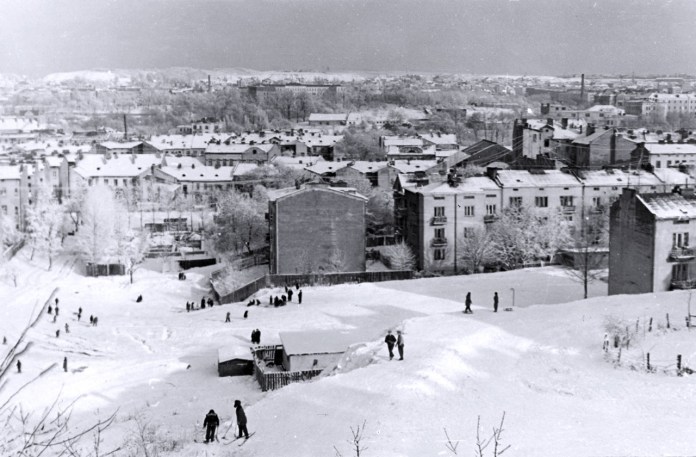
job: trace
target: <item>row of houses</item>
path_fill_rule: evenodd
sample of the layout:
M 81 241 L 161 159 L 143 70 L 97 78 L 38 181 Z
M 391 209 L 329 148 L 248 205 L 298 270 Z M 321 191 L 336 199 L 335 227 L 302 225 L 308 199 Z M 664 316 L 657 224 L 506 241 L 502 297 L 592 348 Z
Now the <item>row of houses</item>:
M 617 169 L 597 170 L 501 170 L 489 168 L 487 175 L 444 180 L 441 174 L 416 173 L 399 175 L 394 185 L 395 217 L 398 232 L 413 250 L 417 260 L 417 268 L 447 271 L 455 269 L 455 255 L 459 238 L 470 236 L 478 229 L 482 229 L 495 222 L 505 208 L 527 206 L 560 213 L 567 221 L 577 224 L 584 218 L 593 215 L 599 216 L 607 213 L 609 205 L 621 195 L 622 189 L 629 188 L 648 193 L 669 192 L 676 186 L 693 187 L 696 181 L 687 174 L 674 169 L 665 169 L 626 171 Z

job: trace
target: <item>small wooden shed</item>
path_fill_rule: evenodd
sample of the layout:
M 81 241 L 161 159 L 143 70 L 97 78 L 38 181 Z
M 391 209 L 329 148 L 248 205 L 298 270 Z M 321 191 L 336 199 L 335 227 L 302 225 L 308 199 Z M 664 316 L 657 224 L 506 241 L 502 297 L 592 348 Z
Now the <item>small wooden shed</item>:
M 218 372 L 220 377 L 227 376 L 236 376 L 253 375 L 253 355 L 248 347 L 238 346 L 229 346 L 231 347 L 220 348 L 218 351 Z
M 349 347 L 356 343 L 366 341 L 364 334 L 349 331 L 331 330 L 324 330 L 320 331 L 307 331 L 285 332 L 279 333 L 283 349 L 283 355 L 282 366 L 287 371 L 322 370 L 336 363 Z

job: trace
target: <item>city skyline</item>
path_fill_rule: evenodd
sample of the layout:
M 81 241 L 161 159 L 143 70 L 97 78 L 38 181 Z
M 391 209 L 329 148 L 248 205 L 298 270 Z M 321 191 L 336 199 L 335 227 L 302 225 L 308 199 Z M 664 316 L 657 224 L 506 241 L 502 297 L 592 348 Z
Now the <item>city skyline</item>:
M 97 2 L 82 0 L 59 0 L 54 2 L 9 0 L 0 19 L 0 72 L 42 76 L 50 73 L 100 68 L 121 69 L 153 69 L 175 67 L 214 68 L 251 68 L 257 70 L 358 71 L 399 71 L 486 74 L 655 74 L 696 73 L 696 63 L 692 59 L 696 34 L 691 25 L 696 14 L 696 3 L 686 0 L 637 2 L 579 0 L 575 2 L 544 0 L 401 0 L 269 0 L 261 1 L 239 0 L 120 0 Z

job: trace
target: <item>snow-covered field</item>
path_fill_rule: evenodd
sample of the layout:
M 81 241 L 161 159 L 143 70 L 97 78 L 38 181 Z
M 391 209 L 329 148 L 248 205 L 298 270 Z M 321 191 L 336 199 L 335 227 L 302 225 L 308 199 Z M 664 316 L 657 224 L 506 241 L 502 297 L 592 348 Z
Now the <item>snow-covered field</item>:
M 676 354 L 683 354 L 685 365 L 696 367 L 696 331 L 684 328 L 689 292 L 606 297 L 606 283 L 592 284 L 590 300 L 580 301 L 582 287 L 554 267 L 491 274 L 304 289 L 303 304 L 276 308 L 262 306 L 250 308 L 249 318 L 243 320 L 244 302 L 186 313 L 185 303 L 208 294 L 207 276 L 190 270 L 185 281 L 178 281 L 175 274 L 139 270 L 132 286 L 125 277 L 89 278 L 79 276 L 66 256 L 48 273 L 43 261 L 29 261 L 26 249 L 10 262 L 18 273 L 18 287 L 1 283 L 0 336 L 16 337 L 36 305 L 45 301 L 56 287 L 61 311 L 56 324 L 49 315 L 29 334 L 33 346 L 22 356 L 23 374 L 12 374 L 1 398 L 53 363 L 59 364 L 18 396 L 25 409 L 41 410 L 59 396 L 64 404 L 76 399 L 74 421 L 85 424 L 118 410 L 118 421 L 109 431 L 105 445 L 115 445 L 134 435 L 135 417 L 158 428 L 162 439 L 183 444 L 168 456 L 335 456 L 334 445 L 345 456 L 354 455 L 349 447 L 350 429 L 366 421 L 365 456 L 447 456 L 444 428 L 459 445 L 459 455 L 473 455 L 478 415 L 485 433 L 499 423 L 502 412 L 506 412 L 504 443 L 512 445 L 506 456 L 694 455 L 692 424 L 696 409 L 694 376 L 675 376 Z M 262 344 L 279 343 L 278 332 L 307 329 L 359 329 L 367 335 L 365 343 L 354 348 L 331 375 L 263 394 L 251 376 L 218 378 L 216 368 L 217 348 L 248 345 L 250 332 L 257 327 L 262 331 Z M 193 443 L 194 433 L 200 433 L 205 413 L 212 408 L 221 416 L 220 438 L 231 423 L 234 399 L 242 399 L 254 437 L 243 446 Z M 617 365 L 617 350 L 601 351 L 608 317 L 631 327 L 633 339 Z M 390 361 L 383 340 L 386 329 L 403 329 L 406 338 L 405 361 Z M 512 307 L 512 288 L 516 288 L 514 312 L 492 312 L 492 292 L 499 291 L 502 308 Z M 472 291 L 474 315 L 462 315 L 464 294 Z M 643 354 L 649 352 L 657 371 L 649 374 L 644 368 Z M 66 355 L 70 364 L 68 374 L 59 366 Z M 89 315 L 99 316 L 98 327 L 89 326 Z M 264 305 L 272 290 L 257 294 Z M 647 331 L 648 318 L 654 317 L 652 333 Z M 232 313 L 232 323 L 224 323 L 225 313 Z M 666 313 L 670 313 L 671 329 L 666 328 Z M 81 323 L 74 315 L 82 307 Z M 63 333 L 67 322 L 71 333 Z

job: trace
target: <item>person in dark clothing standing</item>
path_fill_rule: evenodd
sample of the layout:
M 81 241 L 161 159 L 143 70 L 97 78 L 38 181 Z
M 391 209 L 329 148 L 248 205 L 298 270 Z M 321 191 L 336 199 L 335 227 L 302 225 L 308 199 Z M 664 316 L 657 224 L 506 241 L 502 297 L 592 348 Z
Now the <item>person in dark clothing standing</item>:
M 499 301 L 498 294 L 496 291 L 494 294 L 493 302 L 494 308 L 494 312 L 497 312 L 498 308 Z
M 271 294 L 269 297 L 269 305 L 273 305 L 273 297 Z
M 186 305 L 186 311 L 189 312 L 190 312 L 191 308 L 191 306 L 189 302 L 187 300 Z
M 465 308 L 464 313 L 473 313 L 471 309 L 472 300 L 471 297 L 471 292 L 468 292 L 466 296 L 465 303 Z
M 136 300 L 137 303 L 139 303 L 143 301 L 143 299 L 142 295 L 139 295 Z
M 212 308 L 214 304 L 213 299 L 209 297 L 207 300 L 207 305 Z
M 244 313 L 243 317 L 244 317 L 245 320 L 248 316 L 248 312 L 250 311 L 246 310 Z
M 47 309 L 47 313 L 50 314 L 52 314 L 53 310 L 53 308 L 50 304 Z
M 249 434 L 247 428 L 247 419 L 240 400 L 235 400 L 234 405 L 236 411 L 236 415 L 239 432 L 238 438 L 242 438 L 243 434 L 246 438 L 249 438 Z
M 68 366 L 67 357 L 64 357 L 63 364 L 64 373 L 68 371 Z
M 260 344 L 261 336 L 261 331 L 258 329 L 256 329 L 256 344 Z
M 298 295 L 298 303 L 301 304 L 302 304 L 302 290 L 299 290 Z
M 404 350 L 404 345 L 405 345 L 403 336 L 401 331 L 399 329 L 397 332 L 397 341 L 396 341 L 399 354 L 400 357 L 399 360 L 403 360 Z
M 205 307 L 206 302 L 205 297 L 202 297 L 201 302 L 201 309 L 204 309 Z
M 226 323 L 231 322 L 231 314 L 232 313 L 228 312 L 226 314 L 226 319 L 225 321 Z
M 288 301 L 291 302 L 292 302 L 293 291 L 292 289 L 288 289 L 288 293 L 287 291 L 288 297 Z
M 59 308 L 57 304 L 56 303 L 55 310 L 55 316 L 56 318 L 59 314 Z
M 386 343 L 388 347 L 389 355 L 390 360 L 392 360 L 394 356 L 393 350 L 397 340 L 390 330 L 389 330 L 387 335 L 385 338 L 385 343 Z
M 215 434 L 216 430 L 219 425 L 219 418 L 212 408 L 206 416 L 204 421 L 203 426 L 206 427 L 206 432 L 205 443 L 212 442 L 215 438 Z
M 17 365 L 16 363 L 17 371 L 17 372 L 21 374 L 21 372 L 22 364 L 20 360 L 17 360 Z

